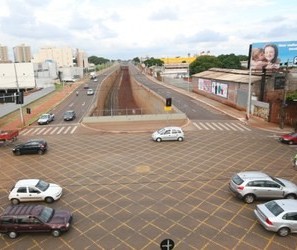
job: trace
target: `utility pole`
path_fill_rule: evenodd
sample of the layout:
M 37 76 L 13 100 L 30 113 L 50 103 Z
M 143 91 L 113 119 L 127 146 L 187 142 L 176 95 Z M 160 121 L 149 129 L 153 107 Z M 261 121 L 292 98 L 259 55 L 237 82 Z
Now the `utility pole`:
M 287 105 L 286 102 L 287 89 L 288 85 L 287 79 L 288 71 L 288 66 L 289 62 L 285 63 L 287 64 L 285 70 L 284 88 L 283 94 L 283 98 L 280 111 L 280 128 L 282 129 L 284 128 L 285 120 L 285 112 L 286 114 L 285 110 Z

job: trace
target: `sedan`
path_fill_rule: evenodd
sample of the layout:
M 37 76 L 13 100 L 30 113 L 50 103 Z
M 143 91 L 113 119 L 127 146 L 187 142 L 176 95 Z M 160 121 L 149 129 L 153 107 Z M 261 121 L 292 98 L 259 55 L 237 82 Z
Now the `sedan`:
M 35 201 L 44 201 L 48 203 L 52 203 L 54 201 L 59 199 L 62 195 L 62 189 L 59 185 L 51 183 L 38 179 L 22 179 L 24 180 L 19 180 L 12 188 L 9 194 L 8 198 L 11 202 L 13 205 L 20 203 L 18 202 Z
M 279 236 L 286 236 L 292 233 L 297 233 L 297 200 L 281 200 L 273 200 L 269 202 L 262 204 L 256 206 L 254 213 L 257 219 L 266 230 L 270 231 L 277 232 Z
M 94 90 L 90 88 L 87 90 L 87 95 L 94 95 Z
M 279 137 L 279 141 L 285 143 L 290 144 L 288 145 L 297 144 L 297 132 L 293 132 L 291 133 L 285 134 Z
M 47 150 L 47 143 L 45 140 L 41 139 L 33 139 L 24 143 L 16 145 L 12 150 L 12 151 L 15 155 L 28 154 L 32 154 L 37 153 L 40 155 L 44 154 Z
M 71 110 L 69 110 L 65 112 L 64 115 L 64 120 L 67 121 L 74 120 L 76 117 L 75 111 Z

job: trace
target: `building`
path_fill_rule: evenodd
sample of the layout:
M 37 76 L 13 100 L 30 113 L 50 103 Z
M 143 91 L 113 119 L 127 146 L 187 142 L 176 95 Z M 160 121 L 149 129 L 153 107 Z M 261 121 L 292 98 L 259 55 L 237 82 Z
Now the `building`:
M 17 63 L 26 63 L 31 62 L 32 58 L 31 50 L 30 46 L 26 46 L 25 44 L 21 44 L 21 45 L 14 47 L 13 46 L 14 57 L 14 61 Z
M 83 68 L 84 69 L 89 67 L 88 62 L 88 57 L 86 53 L 84 51 L 77 49 L 76 52 L 76 57 L 77 65 L 75 66 Z
M 0 63 L 5 63 L 9 62 L 8 50 L 7 46 L 2 46 L 0 43 Z
M 174 64 L 176 65 L 186 63 L 190 64 L 191 63 L 196 60 L 197 56 L 189 56 L 187 57 L 176 57 L 172 58 L 168 57 L 164 58 L 160 58 L 164 63 L 165 64 Z
M 42 63 L 48 60 L 52 60 L 56 62 L 58 67 L 73 67 L 73 53 L 72 49 L 67 47 L 63 48 L 48 47 L 46 48 L 41 48 L 39 52 L 35 55 L 34 56 L 34 62 L 37 63 Z

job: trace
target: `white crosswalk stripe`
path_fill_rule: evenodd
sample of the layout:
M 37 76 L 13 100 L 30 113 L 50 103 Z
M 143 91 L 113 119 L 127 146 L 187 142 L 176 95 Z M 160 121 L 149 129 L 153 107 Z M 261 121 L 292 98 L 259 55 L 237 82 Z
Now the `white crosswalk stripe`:
M 205 121 L 201 122 L 193 122 L 194 126 L 199 130 L 203 130 L 228 131 L 242 131 L 240 132 L 247 131 L 251 131 L 251 129 L 245 125 L 239 122 L 216 122 Z
M 51 126 L 35 127 L 31 127 L 26 129 L 21 132 L 20 131 L 20 135 L 26 136 L 29 135 L 55 135 L 64 134 L 62 135 L 70 134 L 74 134 L 78 126 L 76 125 L 74 126 Z

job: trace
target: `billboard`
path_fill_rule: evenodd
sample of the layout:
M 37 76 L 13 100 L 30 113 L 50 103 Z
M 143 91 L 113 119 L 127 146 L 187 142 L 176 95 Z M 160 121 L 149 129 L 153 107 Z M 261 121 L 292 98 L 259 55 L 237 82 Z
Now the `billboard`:
M 282 42 L 264 42 L 254 43 L 251 45 L 249 59 L 250 57 L 250 68 L 256 70 L 269 69 L 267 70 L 279 69 L 280 67 L 295 66 L 297 67 L 297 41 L 284 41 Z

